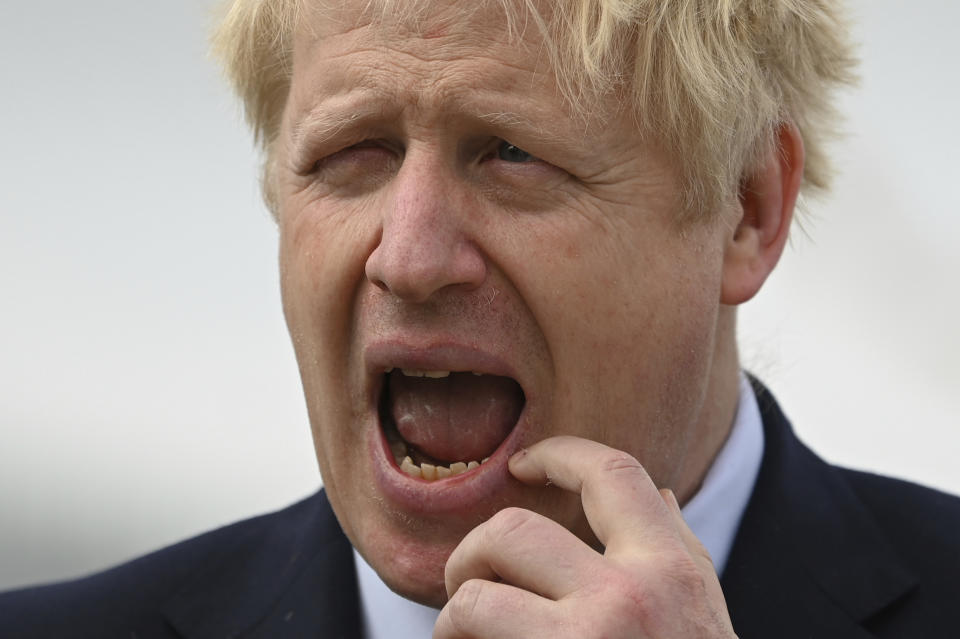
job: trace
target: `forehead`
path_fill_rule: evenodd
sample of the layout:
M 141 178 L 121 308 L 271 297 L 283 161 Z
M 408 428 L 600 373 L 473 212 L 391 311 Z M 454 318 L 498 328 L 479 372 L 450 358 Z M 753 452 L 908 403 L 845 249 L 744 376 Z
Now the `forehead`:
M 517 30 L 500 3 L 480 0 L 466 10 L 457 3 L 436 3 L 436 10 L 427 10 L 434 2 L 383 3 L 367 0 L 354 0 L 331 5 L 319 3 L 304 9 L 297 24 L 294 37 L 294 68 L 319 56 L 332 59 L 338 56 L 360 52 L 370 54 L 404 51 L 425 63 L 451 62 L 510 46 L 517 52 L 524 52 L 533 45 L 529 29 Z
M 575 129 L 586 134 L 590 123 L 570 108 L 557 84 L 539 27 L 533 24 L 527 8 L 517 16 L 497 1 L 471 2 L 467 10 L 462 3 L 416 2 L 398 11 L 377 9 L 374 2 L 365 0 L 305 8 L 296 30 L 293 51 L 293 74 L 287 118 L 295 147 L 302 132 L 313 129 L 327 132 L 376 117 L 385 121 L 413 111 L 443 115 L 451 125 L 458 116 L 499 125 L 535 128 L 540 136 L 550 136 L 558 119 L 581 120 Z M 569 127 L 563 134 L 572 137 Z
M 364 66 L 376 66 L 387 75 L 390 71 L 408 76 L 413 73 L 436 74 L 470 65 L 471 61 L 489 59 L 502 61 L 523 71 L 541 76 L 550 74 L 547 56 L 542 56 L 543 46 L 538 29 L 515 23 L 517 18 L 506 11 L 500 2 L 485 0 L 468 3 L 404 2 L 380 4 L 374 0 L 353 0 L 333 5 L 321 4 L 305 9 L 295 31 L 293 54 L 294 70 L 309 70 L 328 84 L 334 84 L 337 78 L 353 85 L 369 83 L 369 78 L 363 74 Z M 351 67 L 349 75 L 339 74 L 343 64 Z M 373 84 L 379 84 L 384 78 L 379 76 Z M 416 80 L 407 76 L 406 83 Z
M 535 0 L 477 0 L 459 3 L 431 0 L 407 0 L 400 2 L 381 0 L 346 0 L 342 2 L 318 2 L 303 9 L 295 31 L 293 54 L 294 81 L 303 84 L 305 76 L 329 89 L 337 89 L 338 79 L 349 85 L 381 87 L 390 74 L 406 76 L 404 82 L 414 82 L 413 72 L 436 75 L 423 77 L 424 84 L 462 70 L 471 73 L 490 71 L 482 78 L 487 84 L 498 79 L 508 90 L 510 81 L 523 83 L 516 91 L 533 90 L 550 91 L 550 99 L 585 122 L 617 113 L 622 109 L 622 101 L 606 101 L 577 87 L 570 89 L 571 68 L 564 73 L 564 88 L 560 88 L 553 64 L 558 51 L 556 37 L 543 35 L 552 32 L 551 22 L 556 5 Z M 499 61 L 499 69 L 474 63 Z M 350 66 L 350 74 L 342 73 L 345 63 Z

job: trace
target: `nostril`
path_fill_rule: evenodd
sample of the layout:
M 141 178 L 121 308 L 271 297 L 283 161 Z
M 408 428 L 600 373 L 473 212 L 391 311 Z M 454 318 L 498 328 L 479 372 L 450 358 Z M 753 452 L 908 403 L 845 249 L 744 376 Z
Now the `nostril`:
M 368 258 L 365 265 L 365 278 L 379 289 L 385 291 L 389 291 L 386 274 L 383 268 L 383 246 L 378 246 Z

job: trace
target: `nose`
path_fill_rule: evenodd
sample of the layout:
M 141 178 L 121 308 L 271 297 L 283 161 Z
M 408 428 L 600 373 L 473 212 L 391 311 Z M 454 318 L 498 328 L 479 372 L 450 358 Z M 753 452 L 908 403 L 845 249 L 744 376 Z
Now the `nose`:
M 374 285 L 405 301 L 423 303 L 439 291 L 452 286 L 472 290 L 483 284 L 487 275 L 486 259 L 466 228 L 470 197 L 457 188 L 456 176 L 445 176 L 436 171 L 418 170 L 404 166 L 394 178 L 387 192 L 387 202 L 383 212 L 381 239 L 368 258 L 365 267 L 366 276 Z

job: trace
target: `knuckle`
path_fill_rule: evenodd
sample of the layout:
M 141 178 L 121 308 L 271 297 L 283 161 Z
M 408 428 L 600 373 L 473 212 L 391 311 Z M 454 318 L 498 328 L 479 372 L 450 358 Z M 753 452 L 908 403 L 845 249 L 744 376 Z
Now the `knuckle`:
M 488 521 L 486 532 L 492 541 L 504 541 L 521 534 L 534 523 L 535 515 L 530 511 L 521 508 L 509 507 L 498 512 Z
M 600 464 L 600 470 L 605 473 L 643 476 L 646 477 L 646 471 L 637 459 L 631 455 L 623 451 L 612 449 L 602 457 Z
M 466 632 L 475 627 L 482 607 L 480 603 L 484 592 L 484 584 L 482 580 L 476 579 L 471 579 L 462 584 L 447 604 L 448 619 L 454 628 L 459 632 Z

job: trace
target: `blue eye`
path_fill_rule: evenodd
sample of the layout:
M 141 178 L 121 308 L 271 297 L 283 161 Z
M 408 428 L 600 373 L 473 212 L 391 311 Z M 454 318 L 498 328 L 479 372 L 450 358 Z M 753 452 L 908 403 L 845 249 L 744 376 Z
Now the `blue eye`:
M 521 163 L 535 161 L 537 158 L 508 142 L 503 141 L 498 145 L 497 154 L 498 159 L 508 162 Z

